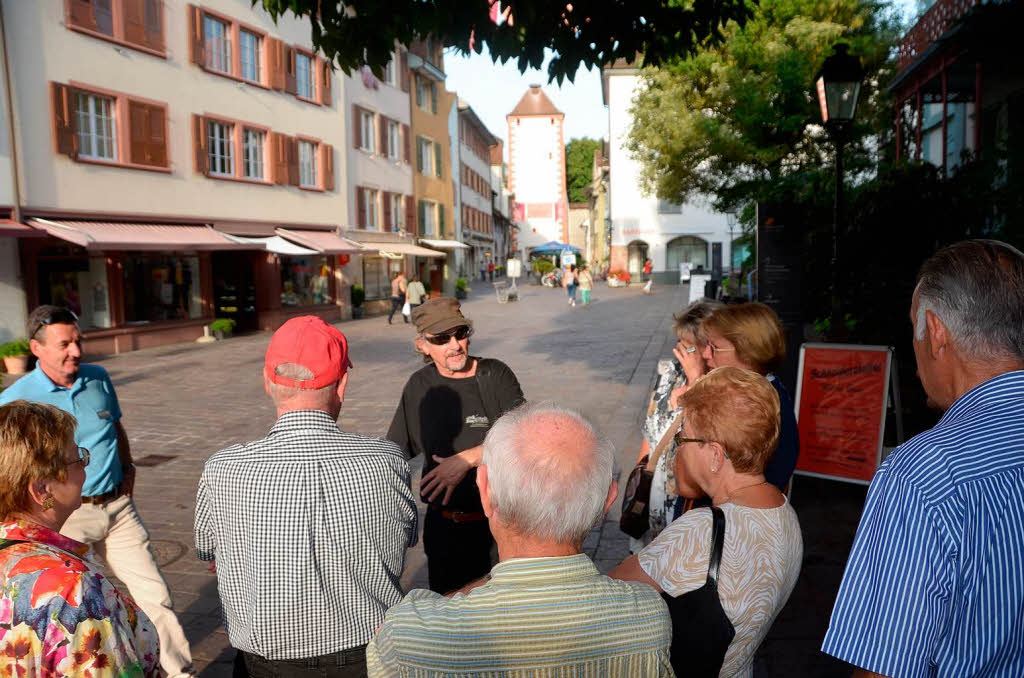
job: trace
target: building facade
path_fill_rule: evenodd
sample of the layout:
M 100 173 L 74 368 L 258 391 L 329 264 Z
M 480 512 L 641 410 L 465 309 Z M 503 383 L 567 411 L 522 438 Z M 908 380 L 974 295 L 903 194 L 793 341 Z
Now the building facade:
M 696 201 L 683 205 L 675 205 L 644 194 L 641 188 L 639 167 L 624 146 L 632 122 L 630 105 L 642 82 L 638 69 L 618 64 L 602 70 L 602 95 L 609 115 L 609 196 L 612 234 L 609 254 L 611 270 L 626 270 L 638 281 L 646 258 L 652 261 L 654 278 L 657 282 L 679 283 L 680 264 L 689 264 L 691 269 L 700 268 L 720 275 L 728 269 L 733 241 L 726 216 L 712 210 L 705 201 Z
M 507 116 L 509 149 L 509 187 L 522 207 L 523 228 L 518 235 L 518 244 L 528 252 L 530 248 L 554 240 L 565 243 L 568 238 L 568 205 L 565 166 L 564 114 L 557 109 L 539 85 L 531 85 L 512 112 Z
M 587 189 L 590 217 L 589 240 L 587 246 L 587 260 L 596 271 L 610 264 L 609 258 L 611 237 L 611 223 L 608 197 L 609 177 L 609 168 L 605 149 L 597 149 L 594 154 L 592 169 L 591 182 Z
M 459 100 L 458 107 L 459 175 L 457 182 L 460 203 L 461 241 L 471 249 L 466 250 L 465 270 L 471 275 L 487 270 L 489 264 L 503 265 L 498 256 L 494 234 L 494 207 L 490 159 L 492 147 L 499 142 L 465 101 Z
M 198 337 L 214 317 L 232 317 L 241 329 L 272 329 L 292 315 L 311 312 L 336 321 L 345 302 L 338 295 L 338 256 L 358 256 L 361 248 L 337 236 L 337 225 L 348 212 L 346 162 L 335 158 L 345 144 L 346 116 L 336 74 L 313 52 L 308 21 L 285 17 L 276 22 L 260 9 L 236 0 L 206 0 L 196 5 L 177 0 L 95 3 L 73 0 L 3 3 L 4 49 L 10 80 L 4 90 L 12 105 L 13 167 L 20 186 L 14 210 L 35 237 L 19 237 L 18 246 L 26 308 L 42 303 L 64 304 L 79 313 L 87 351 L 107 353 Z
M 495 264 L 503 269 L 506 265 L 508 259 L 519 257 L 514 246 L 513 234 L 518 228 L 512 220 L 512 211 L 514 200 L 514 193 L 508 188 L 508 170 L 503 158 L 504 152 L 504 143 L 500 138 L 496 138 L 496 144 L 490 147 L 490 181 L 493 200 L 492 210 L 494 229 Z

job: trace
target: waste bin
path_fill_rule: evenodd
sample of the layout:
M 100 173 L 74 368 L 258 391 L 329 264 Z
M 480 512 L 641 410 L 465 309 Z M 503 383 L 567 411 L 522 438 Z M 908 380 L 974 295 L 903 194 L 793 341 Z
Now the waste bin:
M 704 296 L 708 299 L 717 299 L 717 293 L 720 281 L 715 279 L 710 279 L 705 282 L 704 289 Z

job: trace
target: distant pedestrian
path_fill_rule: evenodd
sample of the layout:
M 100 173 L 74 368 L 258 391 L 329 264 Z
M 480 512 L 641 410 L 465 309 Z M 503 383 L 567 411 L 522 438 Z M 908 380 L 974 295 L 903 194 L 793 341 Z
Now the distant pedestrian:
M 495 268 L 493 259 L 488 261 L 487 270 L 488 270 L 489 280 L 493 282 Z
M 593 278 L 587 265 L 583 264 L 580 268 L 578 278 L 578 282 L 581 295 L 581 300 L 584 306 L 589 305 L 591 298 L 591 293 L 593 285 Z
M 409 314 L 404 318 L 405 322 L 409 322 L 412 310 L 421 304 L 426 297 L 426 291 L 424 286 L 418 274 L 413 276 L 412 281 L 408 283 L 406 293 L 406 303 L 409 308 Z
M 388 325 L 392 324 L 393 315 L 402 307 L 405 301 L 407 285 L 405 274 L 402 270 L 394 274 L 391 284 L 391 310 L 388 317 Z M 404 322 L 408 323 L 409 321 L 406 317 Z
M 407 546 L 415 544 L 417 512 L 410 486 L 410 467 L 394 443 L 344 432 L 337 425 L 351 366 L 346 338 L 339 330 L 312 315 L 290 320 L 274 333 L 265 356 L 263 386 L 275 405 L 277 419 L 266 438 L 221 450 L 207 460 L 198 486 L 194 530 L 196 552 L 200 559 L 216 562 L 218 589 L 230 643 L 237 649 L 234 677 L 295 678 L 365 676 L 365 646 L 383 620 L 385 611 L 402 598 L 400 580 Z
M 922 265 L 910 307 L 917 372 L 931 404 L 945 412 L 937 425 L 896 448 L 875 473 L 821 650 L 876 676 L 1024 676 L 1024 344 L 1024 253 L 994 239 L 958 242 L 937 252 Z
M 570 307 L 576 307 L 576 293 L 578 285 L 577 274 L 577 270 L 575 265 L 570 265 L 563 278 L 563 284 L 566 288 Z
M 480 266 L 480 273 L 481 281 L 486 281 L 487 277 L 487 264 L 485 259 L 481 259 Z
M 470 321 L 463 316 L 458 301 L 449 297 L 439 297 L 427 301 L 413 311 L 413 321 L 417 330 L 416 347 L 428 364 L 413 374 L 406 384 L 387 435 L 388 439 L 398 444 L 409 457 L 422 455 L 424 465 L 420 489 L 421 499 L 427 504 L 423 536 L 430 589 L 445 594 L 490 571 L 493 541 L 482 506 L 476 479 L 476 468 L 480 463 L 484 437 L 497 418 L 523 402 L 522 390 L 514 373 L 502 361 L 470 356 L 469 345 L 472 332 Z
M 653 267 L 653 263 L 649 258 L 644 263 L 642 271 L 645 284 L 642 291 L 646 294 L 652 294 L 653 282 L 652 273 Z
M 77 445 L 89 450 L 91 461 L 86 468 L 80 507 L 69 516 L 60 529 L 64 536 L 90 545 L 124 584 L 135 601 L 151 620 L 159 637 L 161 666 L 170 678 L 194 675 L 189 644 L 173 608 L 170 592 L 153 554 L 148 532 L 139 515 L 133 497 L 136 470 L 115 389 L 106 370 L 98 365 L 81 364 L 82 348 L 77 316 L 67 308 L 43 304 L 30 314 L 27 329 L 31 351 L 38 359 L 37 367 L 0 394 L 0 406 L 21 399 L 53 405 L 73 415 L 77 420 L 75 439 Z

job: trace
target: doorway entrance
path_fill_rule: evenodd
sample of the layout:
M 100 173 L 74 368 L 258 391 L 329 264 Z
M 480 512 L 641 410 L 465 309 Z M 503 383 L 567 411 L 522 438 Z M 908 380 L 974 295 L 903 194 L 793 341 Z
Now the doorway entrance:
M 633 281 L 640 281 L 642 278 L 644 264 L 648 257 L 648 251 L 649 249 L 648 244 L 640 240 L 631 242 L 628 246 L 628 271 Z
M 254 277 L 254 252 L 214 252 L 211 257 L 214 288 L 214 315 L 219 318 L 230 318 L 236 321 L 235 332 L 254 331 L 258 329 L 258 319 L 256 305 L 256 293 Z

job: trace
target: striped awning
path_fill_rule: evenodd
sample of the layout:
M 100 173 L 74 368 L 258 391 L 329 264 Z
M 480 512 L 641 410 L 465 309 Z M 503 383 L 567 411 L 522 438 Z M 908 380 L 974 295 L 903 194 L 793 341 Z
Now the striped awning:
M 9 219 L 0 219 L 0 236 L 13 237 L 45 237 L 46 233 L 42 231 Z
M 276 232 L 280 237 L 316 251 L 323 254 L 347 254 L 351 255 L 368 254 L 373 254 L 378 251 L 374 248 L 368 248 L 339 236 L 333 231 L 321 231 L 278 228 Z
M 73 243 L 91 251 L 99 250 L 192 251 L 207 251 L 252 249 L 251 245 L 236 243 L 207 225 L 135 223 L 98 221 L 54 220 L 37 218 L 28 220 L 29 225 L 60 239 Z
M 259 237 L 253 237 L 237 236 L 229 234 L 224 234 L 230 239 L 235 242 L 251 245 L 255 248 L 264 249 L 270 252 L 282 255 L 291 256 L 300 256 L 317 255 L 320 253 L 315 250 L 300 246 L 279 236 Z
M 443 258 L 447 256 L 444 252 L 429 249 L 409 243 L 391 242 L 386 243 L 382 242 L 376 244 L 380 249 L 394 255 L 407 255 L 428 258 Z

